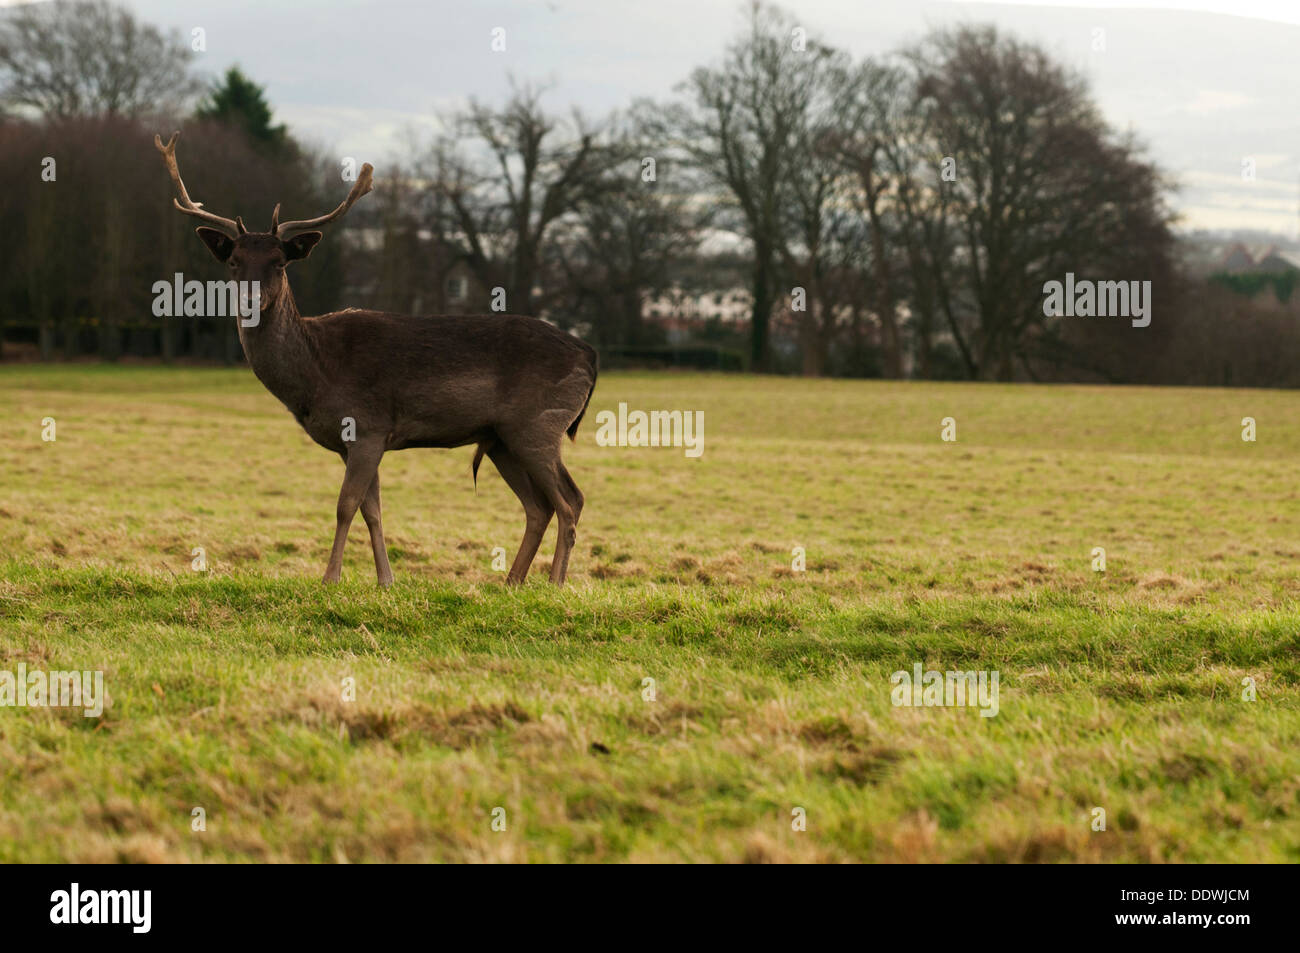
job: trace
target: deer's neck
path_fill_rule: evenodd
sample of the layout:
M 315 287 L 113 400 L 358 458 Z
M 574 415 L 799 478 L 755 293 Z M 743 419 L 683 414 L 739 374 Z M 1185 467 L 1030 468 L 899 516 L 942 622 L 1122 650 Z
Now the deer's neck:
M 246 356 L 254 373 L 269 391 L 282 401 L 296 415 L 301 416 L 311 407 L 320 377 L 319 362 L 309 337 L 307 329 L 290 290 L 286 287 L 273 306 L 262 313 L 258 325 L 246 327 L 241 319 L 238 332 Z

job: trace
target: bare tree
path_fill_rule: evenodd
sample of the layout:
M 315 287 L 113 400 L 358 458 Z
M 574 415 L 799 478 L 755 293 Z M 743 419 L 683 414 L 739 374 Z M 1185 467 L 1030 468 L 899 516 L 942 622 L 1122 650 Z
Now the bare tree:
M 847 56 L 811 40 L 803 49 L 805 60 L 789 81 L 801 86 L 797 99 L 803 104 L 792 125 L 790 136 L 791 160 L 786 166 L 779 193 L 782 225 L 777 246 L 783 274 L 791 284 L 804 289 L 804 309 L 795 313 L 799 331 L 803 374 L 815 377 L 828 372 L 831 348 L 850 309 L 863 303 L 854 295 L 862 285 L 853 272 L 865 256 L 863 217 L 855 206 L 854 183 L 845 172 L 837 145 L 850 90 L 850 68 Z
M 950 190 L 947 212 L 955 253 L 944 262 L 928 262 L 938 268 L 938 298 L 972 377 L 1012 379 L 1017 359 L 1028 373 L 1029 339 L 1045 329 L 1041 291 L 1046 280 L 1059 279 L 1068 271 L 1116 279 L 1133 255 L 1166 257 L 1170 240 L 1161 179 L 1132 142 L 1116 140 L 1099 116 L 1082 80 L 1064 70 L 1040 49 L 1003 36 L 991 27 L 963 27 L 934 33 L 910 53 L 917 96 L 916 108 L 925 115 L 932 162 L 938 167 L 950 162 L 951 182 L 940 178 L 937 188 Z
M 796 50 L 794 21 L 775 8 L 756 1 L 750 5 L 748 31 L 729 48 L 721 67 L 697 69 L 683 86 L 689 100 L 671 112 L 671 121 L 680 145 L 709 177 L 714 188 L 729 195 L 738 214 L 738 228 L 753 245 L 751 280 L 752 297 L 751 356 L 755 370 L 770 368 L 769 324 L 778 293 L 777 281 L 785 230 L 782 212 L 782 191 L 794 165 L 807 159 L 792 147 L 812 90 L 806 72 L 818 56 L 819 44 Z
M 867 236 L 867 247 L 861 261 L 863 285 L 869 290 L 870 306 L 880 330 L 883 377 L 902 378 L 904 344 L 898 313 L 910 264 L 905 255 L 905 204 L 899 200 L 912 173 L 904 154 L 909 142 L 906 82 L 899 71 L 869 59 L 853 70 L 844 72 L 837 83 L 841 91 L 835 102 L 834 119 L 823 136 L 824 150 L 856 184 L 847 194 L 859 213 Z
M 567 314 L 557 315 L 563 325 L 566 316 L 590 328 L 591 337 L 602 347 L 647 344 L 641 313 L 646 295 L 665 292 L 671 283 L 674 266 L 698 250 L 702 232 L 712 217 L 712 207 L 700 200 L 687 165 L 660 154 L 652 134 L 653 122 L 634 112 L 612 136 L 608 147 L 620 160 L 606 168 L 598 185 L 589 189 L 569 226 L 561 231 L 551 250 L 566 292 L 562 304 Z
M 504 286 L 509 311 L 536 316 L 548 295 L 537 293 L 544 248 L 549 232 L 564 215 L 572 213 L 600 182 L 602 171 L 617 159 L 579 114 L 566 124 L 544 112 L 537 88 L 516 88 L 507 103 L 499 109 L 473 101 L 467 112 L 448 123 L 453 131 L 436 142 L 430 158 L 431 176 L 444 218 L 440 231 L 462 244 L 470 266 L 483 286 Z
M 0 15 L 0 106 L 11 112 L 33 111 L 45 117 L 59 119 L 101 114 L 135 116 L 178 112 L 180 107 L 200 90 L 199 82 L 187 72 L 192 53 L 176 34 L 167 35 L 151 25 L 140 23 L 126 8 L 101 0 L 53 0 L 11 8 Z

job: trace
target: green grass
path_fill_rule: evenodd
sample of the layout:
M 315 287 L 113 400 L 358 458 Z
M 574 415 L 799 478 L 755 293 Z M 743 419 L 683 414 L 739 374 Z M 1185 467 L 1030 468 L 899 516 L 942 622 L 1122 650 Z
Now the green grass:
M 383 462 L 385 522 L 397 585 L 378 591 L 360 518 L 354 527 L 341 587 L 321 587 L 342 464 L 310 440 L 247 371 L 60 366 L 0 368 L 0 668 L 103 669 L 111 704 L 100 720 L 62 709 L 0 708 L 0 861 L 1300 861 L 1300 430 L 1299 397 L 1288 392 L 811 381 L 675 374 L 604 374 L 567 465 L 588 497 L 565 590 L 545 582 L 553 527 L 525 588 L 508 590 L 491 564 L 494 546 L 513 554 L 524 526 L 519 506 L 489 465 L 474 493 L 467 449 L 394 453 Z M 597 447 L 595 413 L 622 401 L 634 408 L 704 410 L 705 452 Z M 893 707 L 890 673 L 924 667 L 1000 672 L 1000 710 Z M 1257 419 L 1258 442 L 1241 441 L 1243 416 Z M 946 416 L 957 418 L 957 443 L 938 439 Z M 202 546 L 210 569 L 191 571 L 192 548 Z M 40 440 L 45 416 L 57 419 L 57 441 Z M 792 572 L 793 547 L 805 547 L 807 572 Z M 1091 571 L 1093 547 L 1106 549 L 1106 572 Z M 205 809 L 206 831 L 191 831 L 193 808 Z M 792 831 L 793 808 L 805 809 L 808 829 Z M 1095 807 L 1107 811 L 1107 830 L 1091 830 Z M 1257 701 L 1242 700 L 1243 678 L 1255 679 Z M 492 830 L 493 808 L 505 808 L 506 831 Z

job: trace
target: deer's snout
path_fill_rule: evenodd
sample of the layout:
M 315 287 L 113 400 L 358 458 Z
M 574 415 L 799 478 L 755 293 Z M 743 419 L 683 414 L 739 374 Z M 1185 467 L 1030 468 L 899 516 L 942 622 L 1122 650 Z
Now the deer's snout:
M 237 278 L 238 282 L 241 309 L 247 314 L 266 311 L 274 305 L 285 284 L 282 272 L 273 269 L 268 272 L 258 272 Z

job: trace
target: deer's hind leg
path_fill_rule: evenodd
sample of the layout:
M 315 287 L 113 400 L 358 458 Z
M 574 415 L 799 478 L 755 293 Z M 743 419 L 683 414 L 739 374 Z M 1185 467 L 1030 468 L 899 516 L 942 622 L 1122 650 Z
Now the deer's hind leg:
M 523 539 L 507 578 L 508 583 L 519 584 L 524 582 L 554 512 L 549 500 L 536 489 L 528 471 L 522 462 L 500 441 L 486 452 L 499 472 L 523 505 L 526 519 L 526 527 Z
M 551 452 L 528 457 L 524 462 L 533 486 L 538 494 L 550 503 L 558 521 L 558 531 L 556 551 L 551 567 L 550 578 L 553 584 L 562 585 L 565 580 L 569 558 L 576 541 L 576 525 L 584 504 L 584 497 L 560 459 L 558 441 Z
M 585 500 L 584 496 L 558 456 L 554 464 L 556 475 L 555 490 L 563 497 L 566 505 L 563 512 L 557 507 L 559 526 L 556 553 L 551 569 L 551 581 L 557 585 L 563 585 L 566 577 L 569 558 L 576 543 L 576 526 L 581 515 Z
M 558 521 L 558 539 L 550 574 L 551 582 L 562 586 L 566 576 L 569 557 L 576 541 L 576 524 L 583 507 L 583 495 L 561 461 L 561 453 L 566 429 L 578 413 L 574 409 L 556 408 L 544 412 L 524 425 L 505 429 L 498 427 L 497 432 L 512 454 L 525 468 L 538 501 L 548 503 Z

